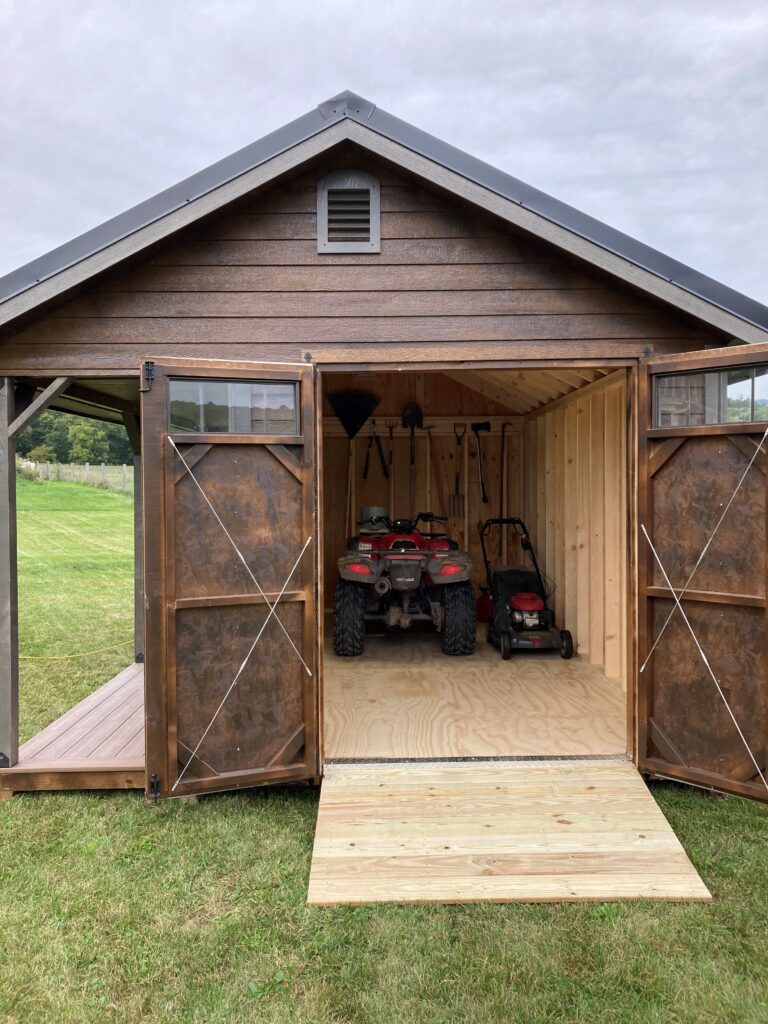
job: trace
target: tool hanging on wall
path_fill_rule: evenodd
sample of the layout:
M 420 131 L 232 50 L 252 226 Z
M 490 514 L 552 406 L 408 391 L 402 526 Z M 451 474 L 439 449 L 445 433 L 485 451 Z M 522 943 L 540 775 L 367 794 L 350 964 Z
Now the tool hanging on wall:
M 470 428 L 475 436 L 477 455 L 481 499 L 484 504 L 488 504 L 489 500 L 484 481 L 484 472 L 481 441 L 480 442 L 480 432 L 490 432 L 491 428 L 490 421 L 471 423 Z
M 418 403 L 412 401 L 407 404 L 402 415 L 402 426 L 410 431 L 410 477 L 409 500 L 409 514 L 412 516 L 416 514 L 415 503 L 415 429 L 423 429 L 423 412 Z
M 355 460 L 354 438 L 381 401 L 381 397 L 369 391 L 351 389 L 329 392 L 328 401 L 349 439 L 349 451 L 346 506 L 346 532 L 348 537 L 355 533 L 356 521 L 354 486 Z
M 371 419 L 368 441 L 362 477 L 363 476 L 364 481 L 368 479 L 371 449 L 375 445 L 384 479 L 389 479 L 389 470 L 385 458 L 380 436 L 376 430 L 375 419 Z
M 393 456 L 393 440 L 394 430 L 398 425 L 397 421 L 388 420 L 386 423 L 389 435 L 389 446 L 388 459 L 389 499 L 388 514 L 392 519 L 396 518 L 394 507 L 394 479 Z
M 499 519 L 506 519 L 508 514 L 507 505 L 508 491 L 506 440 L 506 430 L 513 425 L 505 421 L 501 427 L 501 441 L 500 460 L 501 470 L 499 500 Z M 508 557 L 508 525 L 502 525 L 499 534 L 499 543 L 498 552 L 501 565 L 506 565 Z
M 446 515 L 446 506 L 442 475 L 438 456 L 432 435 L 432 427 L 427 425 L 426 429 L 428 440 L 429 456 L 431 471 L 430 475 L 434 478 L 435 488 L 437 492 L 438 504 L 438 514 L 442 515 Z M 429 511 L 434 511 L 431 504 L 431 488 L 430 490 L 430 500 Z
M 449 497 L 449 517 L 456 519 L 461 519 L 464 515 L 464 506 L 465 498 L 463 493 L 460 488 L 461 474 L 461 467 L 460 465 L 463 439 L 466 432 L 466 424 L 462 423 L 454 423 L 453 428 L 456 441 L 454 490 Z

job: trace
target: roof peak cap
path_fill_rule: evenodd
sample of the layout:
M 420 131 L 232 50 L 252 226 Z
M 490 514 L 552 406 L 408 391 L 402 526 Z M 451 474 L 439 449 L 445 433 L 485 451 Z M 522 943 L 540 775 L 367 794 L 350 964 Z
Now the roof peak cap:
M 375 104 L 361 96 L 349 90 L 345 90 L 337 95 L 319 104 L 318 109 L 325 120 L 346 117 L 353 117 L 357 120 L 368 120 L 376 108 Z

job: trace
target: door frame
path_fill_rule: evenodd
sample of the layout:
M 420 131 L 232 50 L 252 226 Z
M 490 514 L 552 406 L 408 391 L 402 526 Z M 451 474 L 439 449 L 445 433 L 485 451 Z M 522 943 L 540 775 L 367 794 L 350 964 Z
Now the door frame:
M 322 524 L 323 484 L 323 375 L 327 373 L 351 375 L 357 373 L 403 374 L 457 370 L 506 369 L 513 370 L 604 368 L 626 370 L 626 396 L 627 406 L 625 418 L 627 463 L 625 480 L 627 499 L 626 563 L 627 571 L 624 589 L 626 608 L 626 737 L 627 753 L 634 764 L 638 765 L 639 745 L 638 722 L 638 623 L 639 601 L 638 548 L 638 484 L 639 384 L 641 359 L 637 357 L 616 358 L 516 359 L 502 360 L 465 360 L 460 363 L 443 360 L 437 361 L 346 363 L 323 362 L 319 352 L 316 366 L 316 389 L 318 476 L 318 522 Z M 319 563 L 318 572 L 319 591 L 317 608 L 322 610 L 319 680 L 320 684 L 319 725 L 321 740 L 320 770 L 322 774 L 325 763 L 324 742 L 324 692 L 323 683 L 325 598 L 321 544 L 318 544 Z

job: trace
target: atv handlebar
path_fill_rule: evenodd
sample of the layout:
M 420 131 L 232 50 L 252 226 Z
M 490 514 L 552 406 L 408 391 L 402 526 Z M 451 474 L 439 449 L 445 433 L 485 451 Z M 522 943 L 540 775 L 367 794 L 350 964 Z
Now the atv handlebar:
M 448 517 L 434 514 L 430 512 L 421 512 L 411 519 L 398 519 L 392 520 L 387 516 L 372 516 L 365 520 L 361 520 L 357 522 L 358 527 L 375 527 L 382 524 L 395 533 L 406 533 L 415 531 L 419 522 L 432 523 L 444 523 L 448 522 Z

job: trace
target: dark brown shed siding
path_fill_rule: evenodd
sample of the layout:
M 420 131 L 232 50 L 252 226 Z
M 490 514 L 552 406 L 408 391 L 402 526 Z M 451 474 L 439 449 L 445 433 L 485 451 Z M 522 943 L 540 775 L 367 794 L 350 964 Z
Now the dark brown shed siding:
M 716 332 L 697 328 L 687 319 L 559 253 L 553 247 L 505 227 L 490 217 L 361 158 L 357 165 L 378 175 L 382 183 L 382 253 L 317 255 L 316 246 L 315 183 L 329 167 L 322 165 L 266 194 L 236 203 L 232 208 L 184 231 L 133 269 L 116 273 L 7 339 L 0 346 L 3 373 L 47 370 L 134 370 L 143 355 L 298 360 L 309 350 L 315 359 L 379 361 L 524 358 L 605 358 L 640 355 L 649 347 L 657 352 L 688 351 L 718 340 Z

